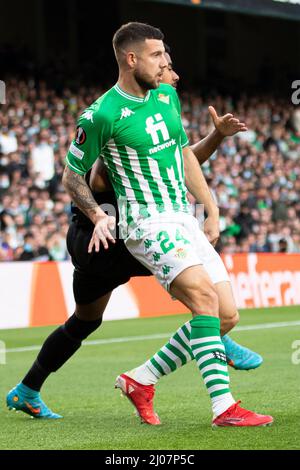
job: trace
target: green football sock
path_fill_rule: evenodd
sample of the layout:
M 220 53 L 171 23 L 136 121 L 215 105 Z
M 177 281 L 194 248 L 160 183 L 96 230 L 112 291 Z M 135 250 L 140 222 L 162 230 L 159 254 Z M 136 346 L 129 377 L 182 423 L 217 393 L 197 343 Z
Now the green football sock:
M 220 335 L 220 322 L 219 318 L 202 315 L 194 317 L 191 321 L 191 331 L 190 342 L 193 353 L 199 369 L 212 402 L 213 412 L 215 416 L 222 414 L 227 409 L 235 402 L 231 394 L 229 384 L 229 377 L 225 351 Z
M 186 323 L 176 331 L 176 332 L 170 339 L 156 354 L 143 364 L 134 370 L 127 372 L 134 380 L 145 385 L 156 384 L 161 377 L 169 374 L 194 359 L 194 355 L 190 344 L 191 334 L 191 325 L 192 321 Z M 216 380 L 214 370 L 214 368 L 209 368 L 211 364 L 208 364 L 208 368 L 204 373 L 204 382 L 208 383 L 213 380 Z M 218 319 L 211 321 L 216 324 L 218 329 L 218 340 L 215 344 L 221 348 L 224 353 L 224 347 L 220 340 L 219 323 Z M 215 403 L 223 401 L 221 396 L 212 392 L 214 396 L 211 396 Z M 224 364 L 221 363 L 218 370 L 223 372 L 221 380 L 227 382 L 226 377 L 224 374 Z M 222 383 L 210 384 L 213 387 Z M 226 391 L 219 395 L 226 395 Z M 206 319 L 213 318 L 205 316 Z M 225 368 L 227 371 L 227 364 L 225 364 Z

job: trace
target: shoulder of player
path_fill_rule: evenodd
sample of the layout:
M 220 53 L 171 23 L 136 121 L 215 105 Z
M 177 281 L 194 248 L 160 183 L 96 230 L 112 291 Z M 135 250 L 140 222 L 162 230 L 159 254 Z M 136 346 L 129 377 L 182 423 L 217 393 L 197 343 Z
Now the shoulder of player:
M 177 95 L 177 93 L 175 89 L 172 85 L 164 83 L 161 83 L 157 89 L 155 90 L 157 94 L 163 93 L 171 95 Z
M 105 123 L 106 124 L 113 124 L 114 110 L 117 108 L 112 89 L 110 89 L 96 100 L 87 108 L 82 113 L 79 118 L 79 124 L 81 125 L 85 124 L 85 126 L 89 125 L 92 126 L 96 123 L 97 124 Z
M 164 98 L 165 96 L 166 98 L 165 99 L 169 99 L 167 97 L 170 96 L 172 101 L 173 101 L 176 103 L 178 101 L 178 97 L 177 93 L 175 89 L 172 85 L 162 83 L 157 89 L 151 91 L 154 92 L 155 92 L 155 94 L 159 100 L 164 101 Z

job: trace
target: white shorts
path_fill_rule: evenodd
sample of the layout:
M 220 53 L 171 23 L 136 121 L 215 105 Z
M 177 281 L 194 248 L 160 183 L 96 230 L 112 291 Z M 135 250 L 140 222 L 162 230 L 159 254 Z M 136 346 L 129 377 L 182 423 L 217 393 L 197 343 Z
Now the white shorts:
M 157 218 L 152 217 L 143 222 L 128 238 L 125 242 L 127 248 L 133 256 L 153 273 L 153 274 L 168 292 L 173 280 L 183 271 L 189 267 L 202 264 L 213 283 L 217 283 L 230 280 L 228 274 L 221 258 L 209 242 L 204 233 L 200 228 L 197 220 L 193 215 L 182 213 L 177 214 L 161 216 Z

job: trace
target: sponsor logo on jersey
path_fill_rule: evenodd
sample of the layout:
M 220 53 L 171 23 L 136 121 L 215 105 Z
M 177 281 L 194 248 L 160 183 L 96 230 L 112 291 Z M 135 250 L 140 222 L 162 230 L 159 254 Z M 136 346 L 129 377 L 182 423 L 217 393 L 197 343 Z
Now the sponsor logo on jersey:
M 170 97 L 171 96 L 160 93 L 158 96 L 158 100 L 166 104 L 170 104 Z
M 93 123 L 94 123 L 93 118 L 93 111 L 92 111 L 88 110 L 90 111 L 86 111 L 82 114 L 82 118 L 86 118 L 85 119 L 90 121 Z
M 77 158 L 81 160 L 82 160 L 84 156 L 84 152 L 76 147 L 73 143 L 72 143 L 70 147 L 70 153 Z
M 81 127 L 77 127 L 76 135 L 75 138 L 75 142 L 79 145 L 81 145 L 85 143 L 86 139 L 86 134 L 83 128 Z
M 154 147 L 149 149 L 149 154 L 151 155 L 170 147 L 176 145 L 176 139 L 170 139 L 169 131 L 165 123 L 161 114 L 158 113 L 153 116 L 149 116 L 146 120 L 146 125 L 145 129 L 147 134 L 151 136 Z M 160 144 L 160 142 L 163 140 L 164 143 Z
M 172 139 L 165 143 L 149 149 L 149 154 L 151 155 L 158 152 L 170 147 L 177 144 L 175 139 Z
M 121 114 L 120 120 L 121 119 L 127 118 L 129 117 L 134 114 L 135 114 L 134 112 L 127 107 L 123 108 L 122 107 Z
M 146 129 L 147 134 L 151 135 L 152 141 L 153 141 L 153 145 L 157 145 L 160 141 L 159 136 L 163 137 L 163 141 L 166 141 L 170 139 L 170 137 L 167 126 L 166 125 L 161 114 L 159 113 L 158 113 L 154 115 L 154 118 L 151 116 L 146 119 L 146 126 L 145 131 Z

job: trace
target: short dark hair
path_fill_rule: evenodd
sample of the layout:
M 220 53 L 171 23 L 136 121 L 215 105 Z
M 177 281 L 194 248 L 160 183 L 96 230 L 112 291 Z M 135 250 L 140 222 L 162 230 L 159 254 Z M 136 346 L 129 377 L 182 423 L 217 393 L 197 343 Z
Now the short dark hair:
M 161 30 L 145 23 L 135 22 L 130 22 L 123 25 L 118 29 L 114 35 L 113 40 L 113 45 L 116 57 L 122 48 L 123 49 L 128 45 L 139 42 L 143 42 L 147 39 L 155 39 L 163 41 L 164 35 Z
M 32 232 L 26 232 L 24 236 L 24 240 L 27 240 L 29 238 L 34 238 L 34 236 Z

